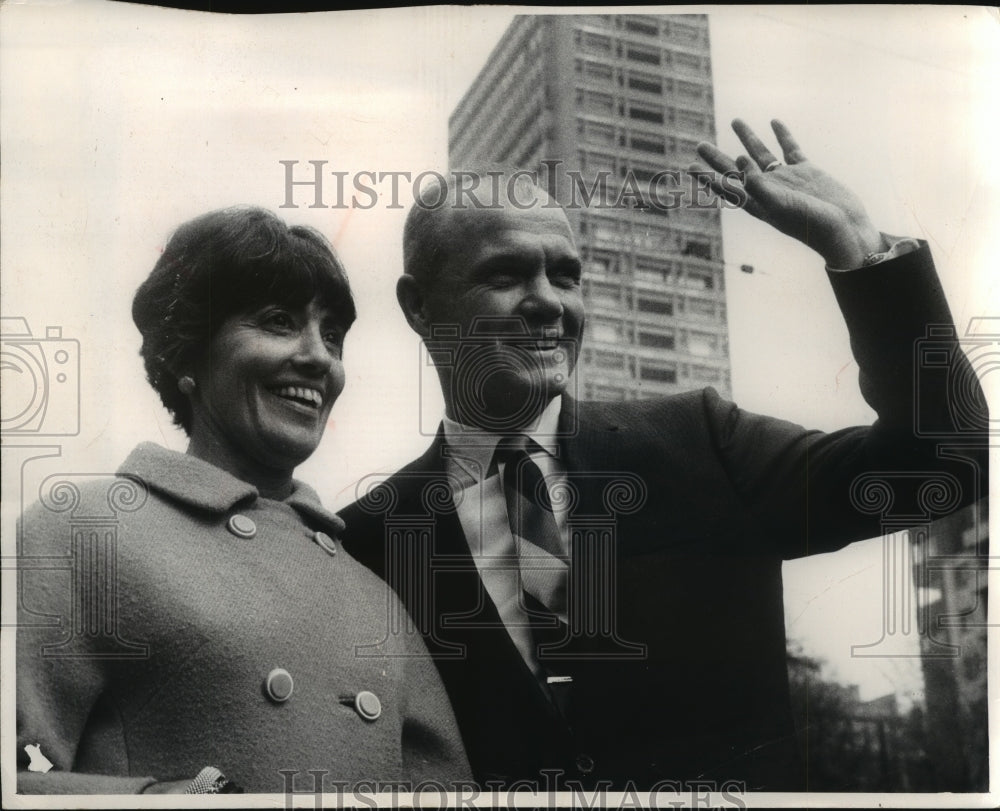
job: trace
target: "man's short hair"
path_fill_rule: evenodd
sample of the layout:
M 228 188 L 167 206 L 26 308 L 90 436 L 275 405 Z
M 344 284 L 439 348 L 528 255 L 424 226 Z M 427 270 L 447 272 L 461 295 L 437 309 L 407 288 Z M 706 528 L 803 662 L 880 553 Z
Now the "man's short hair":
M 460 235 L 452 233 L 449 226 L 455 211 L 473 209 L 499 209 L 511 205 L 513 199 L 518 208 L 526 208 L 525 200 L 548 201 L 548 196 L 531 172 L 507 167 L 492 167 L 488 169 L 456 170 L 442 174 L 435 173 L 431 180 L 421 186 L 414 204 L 407 215 L 403 237 L 403 261 L 404 273 L 424 282 L 432 280 L 441 268 Z

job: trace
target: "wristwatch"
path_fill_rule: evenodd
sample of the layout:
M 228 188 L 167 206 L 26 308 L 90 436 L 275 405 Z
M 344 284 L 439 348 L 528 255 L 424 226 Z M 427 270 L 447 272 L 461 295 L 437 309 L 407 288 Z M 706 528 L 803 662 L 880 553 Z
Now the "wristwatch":
M 244 793 L 243 789 L 239 788 L 236 784 L 226 778 L 218 768 L 209 766 L 202 769 L 185 790 L 185 794 L 211 794 Z

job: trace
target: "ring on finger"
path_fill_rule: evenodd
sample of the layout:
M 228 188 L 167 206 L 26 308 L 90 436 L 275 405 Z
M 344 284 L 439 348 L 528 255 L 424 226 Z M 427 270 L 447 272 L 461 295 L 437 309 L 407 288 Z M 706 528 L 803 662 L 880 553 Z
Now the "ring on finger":
M 780 160 L 774 159 L 766 166 L 763 169 L 764 172 L 769 172 L 774 170 L 779 167 L 784 165 Z

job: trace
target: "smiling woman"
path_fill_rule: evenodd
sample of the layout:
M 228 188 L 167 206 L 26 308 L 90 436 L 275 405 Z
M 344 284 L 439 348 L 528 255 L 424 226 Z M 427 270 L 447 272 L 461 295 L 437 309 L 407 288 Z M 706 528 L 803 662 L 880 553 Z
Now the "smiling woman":
M 290 228 L 263 209 L 238 208 L 208 213 L 179 228 L 134 300 L 133 317 L 144 338 L 142 352 L 150 382 L 190 437 L 189 452 L 253 484 L 265 494 L 287 496 L 293 469 L 318 447 L 330 411 L 344 384 L 342 353 L 344 339 L 356 315 L 345 272 L 324 239 L 317 231 L 299 226 Z
M 444 689 L 419 637 L 390 634 L 386 618 L 400 612 L 387 588 L 339 547 L 343 521 L 323 508 L 312 488 L 293 478 L 294 468 L 314 453 L 345 380 L 341 350 L 356 313 L 346 274 L 328 243 L 316 230 L 286 225 L 265 209 L 241 207 L 204 214 L 178 229 L 133 301 L 133 318 L 143 336 L 142 354 L 150 383 L 191 441 L 185 455 L 144 442 L 120 466 L 117 478 L 74 490 L 72 511 L 55 493 L 25 513 L 21 528 L 26 555 L 73 559 L 73 578 L 52 577 L 52 572 L 23 571 L 17 659 L 18 752 L 36 756 L 20 764 L 20 793 L 200 793 L 236 790 L 275 793 L 292 790 L 288 774 L 327 773 L 341 781 L 465 780 L 469 770 Z M 102 539 L 74 536 L 72 517 L 94 505 L 119 499 L 123 486 L 128 492 L 129 518 L 117 529 L 113 594 L 80 588 L 89 555 Z M 58 627 L 30 622 L 40 614 L 71 619 Z M 112 624 L 87 621 L 110 605 Z M 37 772 L 38 752 L 55 768 Z

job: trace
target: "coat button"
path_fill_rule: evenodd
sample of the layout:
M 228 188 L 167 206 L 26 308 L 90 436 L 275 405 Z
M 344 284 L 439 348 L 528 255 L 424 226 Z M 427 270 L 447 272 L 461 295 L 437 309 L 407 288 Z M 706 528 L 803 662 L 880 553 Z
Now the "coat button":
M 380 717 L 382 710 L 381 702 L 375 694 L 369 691 L 360 691 L 355 698 L 354 706 L 359 715 L 366 720 L 373 721 Z
M 336 554 L 336 546 L 334 541 L 327 533 L 320 531 L 316 531 L 314 534 L 314 541 L 329 554 L 332 556 Z
M 591 756 L 584 753 L 582 753 L 577 756 L 575 761 L 578 771 L 583 774 L 588 774 L 592 772 L 595 766 L 595 762 Z
M 228 530 L 238 537 L 248 539 L 253 538 L 256 534 L 257 530 L 255 522 L 248 517 L 240 514 L 234 514 L 228 521 Z
M 286 701 L 291 697 L 294 687 L 294 683 L 290 674 L 284 668 L 275 668 L 268 674 L 265 685 L 265 689 L 268 696 L 277 703 L 282 703 Z

